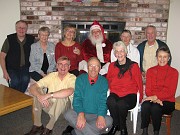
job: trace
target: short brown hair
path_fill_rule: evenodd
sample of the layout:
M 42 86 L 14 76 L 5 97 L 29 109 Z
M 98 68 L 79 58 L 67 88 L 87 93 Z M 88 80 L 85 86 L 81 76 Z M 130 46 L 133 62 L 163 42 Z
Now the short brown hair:
M 57 62 L 58 64 L 58 61 L 64 61 L 64 60 L 68 61 L 68 62 L 70 66 L 70 59 L 69 58 L 65 56 L 62 56 L 58 58 Z

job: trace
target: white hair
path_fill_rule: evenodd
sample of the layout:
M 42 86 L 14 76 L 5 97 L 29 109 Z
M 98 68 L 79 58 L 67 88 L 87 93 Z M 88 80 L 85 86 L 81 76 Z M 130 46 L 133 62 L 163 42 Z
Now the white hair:
M 125 53 L 128 53 L 127 46 L 121 41 L 117 41 L 119 42 L 115 42 L 113 45 L 113 51 L 117 50 L 116 49 L 116 47 L 120 47 L 120 46 L 124 49 Z
M 88 36 L 92 44 L 95 45 L 99 43 L 102 43 L 104 39 L 103 38 L 102 31 L 99 38 L 100 39 L 95 39 L 92 34 L 91 31 L 89 35 L 90 36 Z

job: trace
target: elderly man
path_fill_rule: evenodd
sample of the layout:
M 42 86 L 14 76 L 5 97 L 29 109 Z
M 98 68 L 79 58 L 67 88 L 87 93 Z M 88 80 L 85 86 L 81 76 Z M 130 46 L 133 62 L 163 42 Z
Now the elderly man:
M 141 73 L 142 71 L 144 78 L 146 72 L 149 68 L 154 66 L 157 65 L 156 51 L 159 47 L 163 46 L 167 46 L 167 44 L 157 39 L 156 38 L 157 34 L 156 27 L 151 25 L 150 25 L 146 27 L 145 32 L 147 40 L 146 40 L 139 44 L 137 48 L 138 48 L 140 55 L 140 63 Z M 171 61 L 171 57 L 170 55 L 170 59 L 168 63 L 170 66 Z
M 66 120 L 69 121 L 70 125 L 74 127 L 74 129 L 72 132 L 73 135 L 99 135 L 102 131 L 108 127 L 111 127 L 112 122 L 112 118 L 111 117 L 106 115 L 107 114 L 107 110 L 106 101 L 107 97 L 108 83 L 105 77 L 104 77 L 98 74 L 101 68 L 100 61 L 95 57 L 93 57 L 88 60 L 88 73 L 80 75 L 77 79 L 75 85 L 75 91 L 73 101 L 73 110 L 71 109 L 67 111 L 64 115 Z
M 112 43 L 108 40 L 107 40 L 105 36 L 103 27 L 98 23 L 100 22 L 94 21 L 91 27 L 90 26 L 89 38 L 85 40 L 82 44 L 82 51 L 83 61 L 80 62 L 79 66 L 79 70 L 83 70 L 87 72 L 87 63 L 88 59 L 92 57 L 96 57 L 100 60 L 102 68 L 100 71 L 101 76 L 102 75 L 105 75 L 107 73 L 109 64 L 110 64 L 110 60 L 112 47 Z
M 17 21 L 15 26 L 16 28 L 16 33 L 8 35 L 2 47 L 0 55 L 0 62 L 3 73 L 3 77 L 5 78 L 9 85 L 9 87 L 13 88 L 20 91 L 21 92 L 25 92 L 27 88 L 30 79 L 29 72 L 29 65 L 30 67 L 29 58 L 31 48 L 31 44 L 34 43 L 34 37 L 30 35 L 26 34 L 28 27 L 27 23 L 25 21 L 21 20 L 20 20 L 18 21 Z
M 36 135 L 34 134 L 39 133 L 42 135 L 50 135 L 54 126 L 54 125 L 58 118 L 60 114 L 64 113 L 71 105 L 72 93 L 73 95 L 75 82 L 76 77 L 68 72 L 70 68 L 70 61 L 67 57 L 63 56 L 57 60 L 57 70 L 59 71 L 51 73 L 46 76 L 30 87 L 30 92 L 34 97 L 34 106 L 33 110 L 34 114 L 34 124 L 30 132 L 25 135 Z M 50 118 L 49 123 L 47 124 L 45 128 L 43 126 L 41 122 L 41 116 L 42 110 L 49 114 Z M 47 87 L 48 89 L 48 93 L 44 93 L 43 88 L 44 88 Z

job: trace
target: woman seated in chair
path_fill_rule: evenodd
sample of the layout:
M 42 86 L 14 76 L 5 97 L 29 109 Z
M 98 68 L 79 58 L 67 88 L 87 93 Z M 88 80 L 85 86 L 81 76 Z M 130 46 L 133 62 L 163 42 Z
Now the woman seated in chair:
M 170 114 L 174 111 L 175 107 L 175 94 L 177 86 L 178 80 L 178 71 L 170 66 L 168 65 L 168 61 L 170 58 L 170 50 L 166 47 L 160 47 L 156 52 L 156 54 L 158 65 L 148 69 L 146 77 L 146 87 L 145 92 L 147 97 L 142 101 L 144 101 L 141 107 L 141 121 L 142 119 L 141 127 L 143 131 L 142 135 L 148 135 L 148 127 L 151 117 L 154 130 L 154 135 L 159 135 L 160 126 L 161 126 L 162 115 L 165 114 Z
M 120 130 L 121 131 L 121 135 L 128 135 L 126 124 L 126 118 L 129 110 L 134 108 L 136 104 L 137 98 L 137 93 L 139 90 L 140 94 L 140 102 L 142 98 L 143 90 L 142 79 L 140 69 L 137 63 L 132 61 L 128 58 L 126 57 L 127 55 L 127 50 L 126 45 L 121 41 L 119 41 L 113 44 L 113 48 L 114 54 L 117 59 L 118 60 L 110 64 L 109 69 L 107 75 L 108 82 L 109 84 L 110 94 L 107 100 L 107 105 L 111 115 L 113 119 L 113 126 L 109 132 L 106 134 L 111 135 L 115 135 L 116 131 Z
M 41 27 L 38 31 L 38 33 L 39 41 L 31 45 L 31 49 L 30 56 L 29 60 L 31 65 L 29 69 L 30 75 L 33 80 L 38 81 L 44 77 L 49 73 L 55 71 L 56 71 L 55 54 L 55 46 L 52 42 L 48 42 L 48 38 L 50 34 L 50 29 L 47 27 Z

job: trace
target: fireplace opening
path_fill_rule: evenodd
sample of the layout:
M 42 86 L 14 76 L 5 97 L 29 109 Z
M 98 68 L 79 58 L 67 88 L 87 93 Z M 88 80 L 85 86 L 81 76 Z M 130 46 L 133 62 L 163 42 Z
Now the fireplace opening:
M 62 35 L 64 35 L 63 33 L 63 29 L 66 25 L 70 25 L 74 26 L 77 30 L 76 38 L 75 40 L 81 44 L 88 36 L 91 25 L 94 22 L 92 21 L 75 21 L 69 20 L 66 20 L 62 21 L 62 27 L 61 32 L 62 30 Z M 108 39 L 113 43 L 119 41 L 120 35 L 124 29 L 125 28 L 125 24 L 127 23 L 123 22 L 119 22 L 105 21 L 107 22 L 103 21 L 98 22 L 101 24 L 104 29 L 104 31 L 106 35 L 107 39 Z

